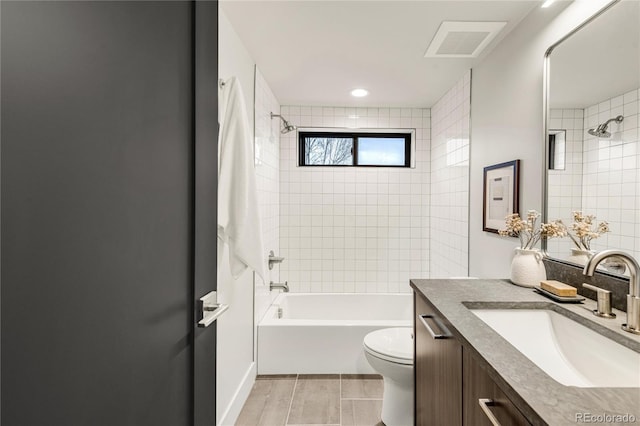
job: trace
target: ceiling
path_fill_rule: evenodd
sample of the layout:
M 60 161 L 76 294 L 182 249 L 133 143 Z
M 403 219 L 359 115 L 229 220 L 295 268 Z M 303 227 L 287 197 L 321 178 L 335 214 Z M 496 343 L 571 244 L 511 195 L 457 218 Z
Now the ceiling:
M 625 0 L 615 5 L 563 42 L 550 55 L 550 108 L 584 108 L 590 106 L 640 87 L 640 2 L 633 0 Z
M 443 1 L 422 0 L 414 1 L 266 1 L 222 0 L 220 6 L 246 47 L 280 103 L 284 105 L 385 106 L 431 107 L 461 78 L 464 72 L 478 63 L 535 7 L 541 5 L 540 0 L 532 1 L 523 0 L 489 1 L 480 0 L 462 1 L 453 0 Z M 508 23 L 477 58 L 425 58 L 424 54 L 442 21 L 503 21 Z M 358 99 L 351 97 L 349 91 L 360 87 L 370 90 L 369 96 Z

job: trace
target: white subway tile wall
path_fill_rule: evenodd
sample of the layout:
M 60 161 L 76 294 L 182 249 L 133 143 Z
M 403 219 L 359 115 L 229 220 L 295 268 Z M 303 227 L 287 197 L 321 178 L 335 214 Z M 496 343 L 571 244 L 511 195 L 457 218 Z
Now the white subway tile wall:
M 468 71 L 463 78 L 440 99 L 432 108 L 431 174 L 430 237 L 431 241 L 430 262 L 430 278 L 440 278 L 468 275 L 468 221 L 469 199 L 469 136 L 471 71 Z
M 608 131 L 612 134 L 611 138 L 597 138 L 584 131 L 583 210 L 588 213 L 597 215 L 598 220 L 606 220 L 610 223 L 611 233 L 593 241 L 592 249 L 599 250 L 606 248 L 618 248 L 628 252 L 637 258 L 640 253 L 640 177 L 638 171 L 640 164 L 640 154 L 638 150 L 639 128 L 638 124 L 639 90 L 634 90 L 604 101 L 585 109 L 585 130 L 590 129 L 618 115 L 624 115 L 624 121 L 620 124 L 610 122 Z
M 297 131 L 281 135 L 280 166 L 280 253 L 287 258 L 281 265 L 281 278 L 288 280 L 292 292 L 410 292 L 409 279 L 429 277 L 430 122 L 430 109 L 392 108 L 359 108 L 304 106 L 283 106 L 280 111 L 289 122 L 300 127 L 401 128 L 414 128 L 416 132 L 416 168 L 353 167 L 297 167 Z
M 639 90 L 633 90 L 627 93 L 598 103 L 583 109 L 563 109 L 551 110 L 550 127 L 556 129 L 567 129 L 567 169 L 563 171 L 550 171 L 549 176 L 549 219 L 562 219 L 570 227 L 573 221 L 571 211 L 580 210 L 587 214 L 596 215 L 598 221 L 608 221 L 611 232 L 593 240 L 591 248 L 597 251 L 609 248 L 618 248 L 628 252 L 637 258 L 640 254 L 640 154 L 637 147 L 640 134 L 638 122 Z M 557 239 L 549 241 L 549 252 L 554 257 L 567 258 L 572 244 L 569 239 Z M 613 122 L 609 124 L 610 138 L 600 138 L 587 134 L 589 130 L 618 115 L 624 115 L 624 121 L 620 124 Z
M 257 180 L 258 202 L 260 213 L 265 253 L 265 257 L 269 250 L 273 250 L 277 256 L 280 251 L 279 241 L 280 191 L 279 173 L 280 161 L 280 135 L 279 131 L 280 119 L 270 119 L 270 112 L 279 113 L 280 105 L 259 70 L 256 68 L 255 81 L 255 161 Z M 277 292 L 269 293 L 269 282 L 263 282 L 256 274 L 256 301 L 255 305 L 256 321 L 260 320 L 277 294 Z M 279 269 L 276 265 L 272 271 L 265 268 L 269 276 L 269 280 L 279 281 Z
M 550 130 L 566 130 L 565 153 L 565 170 L 550 170 L 548 176 L 548 216 L 549 220 L 561 219 L 568 227 L 573 221 L 571 212 L 582 210 L 583 155 L 584 109 L 551 109 L 550 114 L 549 126 Z M 570 249 L 573 243 L 567 238 L 557 238 L 548 240 L 548 251 L 551 256 L 558 258 L 565 258 L 570 255 Z

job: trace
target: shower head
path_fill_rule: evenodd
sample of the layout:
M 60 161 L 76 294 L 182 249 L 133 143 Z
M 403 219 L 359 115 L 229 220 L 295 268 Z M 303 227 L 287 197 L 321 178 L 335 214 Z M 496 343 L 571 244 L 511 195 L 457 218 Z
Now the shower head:
M 595 129 L 590 129 L 589 128 L 588 133 L 594 136 L 601 138 L 609 138 L 611 135 L 611 133 L 607 131 L 602 128 L 602 124 Z
M 285 120 L 283 118 L 284 124 L 284 126 L 282 130 L 281 131 L 282 134 L 285 134 L 295 130 L 298 128 L 294 125 L 292 125 Z
M 288 133 L 292 131 L 294 131 L 298 128 L 296 126 L 291 124 L 279 114 L 275 114 L 271 112 L 270 116 L 272 120 L 275 116 L 276 117 L 280 118 L 283 124 L 283 128 L 281 129 L 281 133 L 284 134 Z
M 591 135 L 602 138 L 609 138 L 611 135 L 611 133 L 607 131 L 608 125 L 610 122 L 614 121 L 619 124 L 623 121 L 624 117 L 620 115 L 616 117 L 608 120 L 605 123 L 601 124 L 594 129 L 589 129 L 588 132 Z

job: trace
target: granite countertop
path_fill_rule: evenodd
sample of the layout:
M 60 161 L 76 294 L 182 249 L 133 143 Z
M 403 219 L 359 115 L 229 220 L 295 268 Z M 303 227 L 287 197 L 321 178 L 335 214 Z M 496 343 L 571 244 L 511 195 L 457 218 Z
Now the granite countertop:
M 470 350 L 478 355 L 492 378 L 529 420 L 533 425 L 564 425 L 577 423 L 577 413 L 587 413 L 594 416 L 603 415 L 635 415 L 635 423 L 640 424 L 640 388 L 583 388 L 562 385 L 549 376 L 469 310 L 468 306 L 480 308 L 548 308 L 561 313 L 640 353 L 640 336 L 622 331 L 619 326 L 626 321 L 626 313 L 614 310 L 618 318 L 605 319 L 594 316 L 591 311 L 595 308 L 596 302 L 588 299 L 582 304 L 559 304 L 528 289 L 511 284 L 508 280 L 488 279 L 469 280 L 461 279 L 433 279 L 423 280 L 415 279 L 410 281 L 413 289 L 431 302 L 434 306 L 452 325 L 451 332 L 460 340 L 465 350 Z M 603 424 L 630 424 L 626 423 L 606 422 Z M 598 349 L 586 347 L 586 351 Z

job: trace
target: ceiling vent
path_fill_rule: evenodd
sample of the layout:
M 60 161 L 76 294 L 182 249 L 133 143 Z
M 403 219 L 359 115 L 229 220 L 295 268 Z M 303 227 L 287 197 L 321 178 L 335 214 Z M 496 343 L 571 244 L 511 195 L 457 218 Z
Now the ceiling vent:
M 477 57 L 488 44 L 493 40 L 506 24 L 506 22 L 462 22 L 444 21 L 440 26 L 426 52 L 424 56 L 441 58 L 445 57 L 454 58 L 468 58 Z

